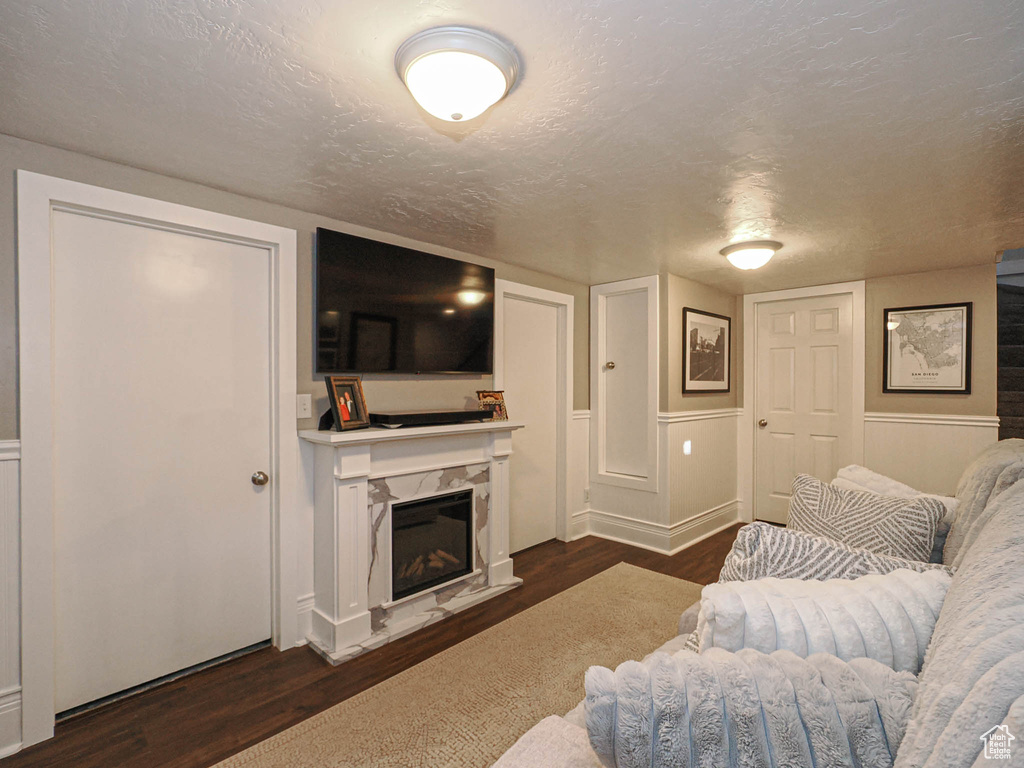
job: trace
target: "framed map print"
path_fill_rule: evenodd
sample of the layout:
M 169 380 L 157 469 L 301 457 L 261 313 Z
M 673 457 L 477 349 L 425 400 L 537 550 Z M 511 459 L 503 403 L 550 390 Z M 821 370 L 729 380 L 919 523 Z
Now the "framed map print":
M 972 302 L 965 303 L 884 309 L 885 335 L 883 370 L 883 393 L 926 393 L 971 394 Z

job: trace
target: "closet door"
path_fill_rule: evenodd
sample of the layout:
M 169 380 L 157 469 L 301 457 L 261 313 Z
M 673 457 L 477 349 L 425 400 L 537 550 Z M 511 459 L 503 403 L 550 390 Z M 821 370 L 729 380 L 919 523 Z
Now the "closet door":
M 591 290 L 592 350 L 591 366 L 592 400 L 592 481 L 645 490 L 657 490 L 658 324 L 658 278 L 653 276 L 595 286 Z
M 53 214 L 53 291 L 55 675 L 56 711 L 61 712 L 267 639 L 271 637 L 271 488 L 257 472 L 270 473 L 271 427 L 271 268 L 269 249 L 107 216 L 60 211 Z

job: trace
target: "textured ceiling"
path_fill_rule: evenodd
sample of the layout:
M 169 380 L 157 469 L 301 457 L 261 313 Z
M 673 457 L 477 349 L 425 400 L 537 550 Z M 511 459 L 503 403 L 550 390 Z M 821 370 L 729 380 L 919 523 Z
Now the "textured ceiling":
M 0 131 L 593 284 L 666 270 L 738 293 L 994 261 L 996 251 L 1024 244 L 1024 3 L 1018 0 L 453 0 L 431 2 L 310 0 L 71 0 L 48 2 L 5 0 L 0 8 Z M 480 26 L 514 42 L 524 62 L 522 80 L 506 100 L 472 123 L 452 126 L 418 110 L 393 70 L 394 51 L 405 38 L 422 28 L 452 23 Z M 786 247 L 757 273 L 740 273 L 717 254 L 725 244 L 746 237 L 780 239 Z

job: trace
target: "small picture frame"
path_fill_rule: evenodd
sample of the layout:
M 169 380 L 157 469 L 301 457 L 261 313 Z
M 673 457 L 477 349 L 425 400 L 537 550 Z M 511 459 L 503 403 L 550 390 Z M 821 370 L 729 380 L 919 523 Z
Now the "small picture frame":
M 958 304 L 927 305 L 884 309 L 883 320 L 884 345 L 883 372 L 883 393 L 936 394 L 971 394 L 972 342 L 972 301 Z
M 683 311 L 683 365 L 682 390 L 683 394 L 700 393 L 726 393 L 730 392 L 731 318 L 726 316 L 685 307 Z
M 477 391 L 478 398 L 481 410 L 488 410 L 492 412 L 492 421 L 504 421 L 508 420 L 508 416 L 504 399 L 503 391 Z
M 356 376 L 325 376 L 330 405 L 334 420 L 335 429 L 339 431 L 369 427 L 370 423 L 360 378 Z

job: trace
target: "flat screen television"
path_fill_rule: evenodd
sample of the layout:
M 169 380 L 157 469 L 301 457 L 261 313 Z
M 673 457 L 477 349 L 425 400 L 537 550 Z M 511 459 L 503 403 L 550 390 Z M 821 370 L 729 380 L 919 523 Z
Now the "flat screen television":
M 318 227 L 315 242 L 314 333 L 315 373 L 325 375 L 343 373 L 492 373 L 494 270 L 452 259 Z

